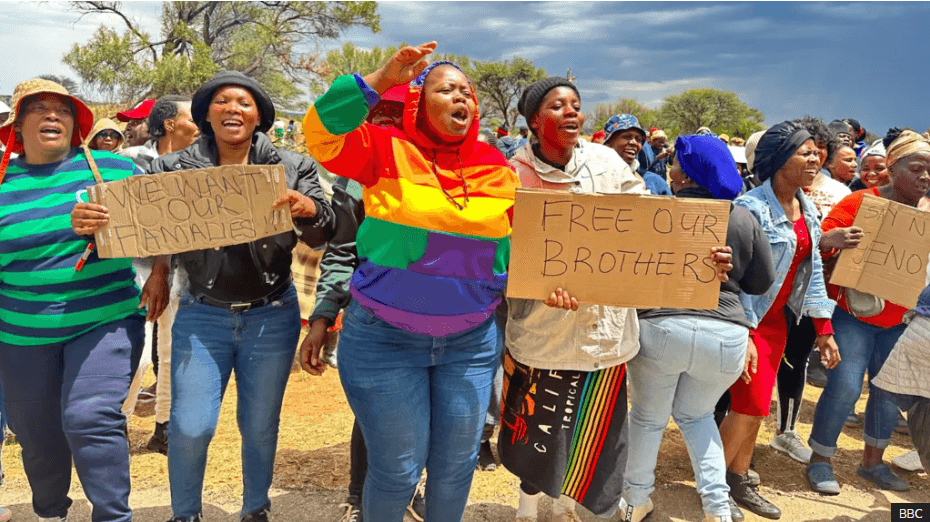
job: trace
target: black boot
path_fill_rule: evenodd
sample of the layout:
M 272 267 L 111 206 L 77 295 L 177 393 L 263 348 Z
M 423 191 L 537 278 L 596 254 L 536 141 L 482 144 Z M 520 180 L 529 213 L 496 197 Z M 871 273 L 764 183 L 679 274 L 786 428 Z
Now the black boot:
M 739 475 L 727 469 L 726 479 L 727 483 L 730 488 L 730 494 L 734 501 L 740 506 L 762 517 L 772 519 L 778 519 L 782 516 L 780 509 L 760 495 L 756 489 L 750 485 L 748 476 L 745 474 Z
M 244 515 L 240 522 L 269 522 L 270 518 L 270 511 L 267 509 L 260 509 L 260 510 Z
M 167 437 L 168 422 L 164 423 L 156 423 L 155 430 L 152 436 L 146 445 L 147 451 L 156 452 L 167 456 L 168 444 L 168 435 Z
M 731 517 L 734 522 L 741 522 L 746 519 L 744 515 L 739 507 L 735 502 L 732 497 L 728 497 L 728 502 L 730 510 Z

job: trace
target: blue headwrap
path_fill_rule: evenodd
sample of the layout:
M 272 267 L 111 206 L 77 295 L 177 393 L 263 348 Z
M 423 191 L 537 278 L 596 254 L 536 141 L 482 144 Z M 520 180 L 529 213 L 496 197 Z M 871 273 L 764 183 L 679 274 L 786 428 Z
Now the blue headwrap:
M 774 126 L 767 130 L 760 139 L 755 151 L 753 171 L 763 182 L 771 178 L 806 141 L 813 139 L 810 133 L 803 127 L 790 121 L 785 121 Z
M 614 133 L 630 129 L 635 129 L 641 132 L 645 137 L 647 133 L 641 126 L 637 118 L 631 114 L 619 114 L 611 117 L 606 123 L 604 127 L 605 136 L 604 143 L 609 142 L 611 137 Z
M 709 190 L 715 198 L 731 200 L 737 197 L 743 187 L 743 181 L 736 167 L 735 161 L 727 146 L 719 138 L 709 135 L 678 136 L 675 145 L 675 150 L 677 161 L 686 175 L 697 184 Z

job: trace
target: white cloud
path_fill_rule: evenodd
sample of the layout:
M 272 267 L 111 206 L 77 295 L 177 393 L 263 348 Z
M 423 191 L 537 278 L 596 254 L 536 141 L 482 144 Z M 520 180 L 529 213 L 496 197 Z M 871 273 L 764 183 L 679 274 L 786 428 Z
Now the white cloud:
M 509 60 L 516 57 L 520 57 L 530 61 L 536 60 L 559 50 L 558 48 L 545 45 L 531 45 L 529 46 L 524 46 L 507 52 L 502 55 L 502 59 Z

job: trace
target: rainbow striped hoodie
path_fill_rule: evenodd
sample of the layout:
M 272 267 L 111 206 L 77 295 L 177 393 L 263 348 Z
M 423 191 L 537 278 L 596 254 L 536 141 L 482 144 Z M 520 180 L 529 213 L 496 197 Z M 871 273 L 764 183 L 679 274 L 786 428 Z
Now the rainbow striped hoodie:
M 502 299 L 509 259 L 512 210 L 518 178 L 502 154 L 494 148 L 477 141 L 478 114 L 463 143 L 453 146 L 437 144 L 417 130 L 417 116 L 424 79 L 431 69 L 445 62 L 433 63 L 409 84 L 403 118 L 404 130 L 378 127 L 363 122 L 370 110 L 380 97 L 358 75 L 341 77 L 310 107 L 302 123 L 309 153 L 330 171 L 355 180 L 362 184 L 366 218 L 358 231 L 357 246 L 360 263 L 351 280 L 351 293 L 359 304 L 380 319 L 407 331 L 435 336 L 447 336 L 477 326 L 489 318 Z

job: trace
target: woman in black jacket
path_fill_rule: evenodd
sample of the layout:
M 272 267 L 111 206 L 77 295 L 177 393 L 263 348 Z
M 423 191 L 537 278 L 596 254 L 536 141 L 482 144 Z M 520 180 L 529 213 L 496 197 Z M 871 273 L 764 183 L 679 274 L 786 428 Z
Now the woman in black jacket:
M 713 420 L 714 406 L 720 397 L 754 362 L 747 359 L 748 323 L 739 298 L 740 292 L 763 294 L 776 279 L 769 241 L 754 216 L 745 209 L 731 205 L 726 242 L 733 252 L 729 280 L 721 284 L 718 308 L 711 310 L 656 309 L 639 311 L 641 351 L 628 364 L 631 387 L 630 438 L 622 507 L 626 509 L 625 520 L 640 521 L 654 508 L 650 496 L 654 489 L 656 461 L 662 436 L 670 416 L 674 418 L 687 444 L 707 521 L 728 521 L 742 518 L 739 509 L 729 503 L 725 462 L 720 435 Z M 677 197 L 733 200 L 743 185 L 734 160 L 724 143 L 712 136 L 685 136 L 677 139 L 670 169 L 671 187 Z
M 275 109 L 269 96 L 256 81 L 238 72 L 223 71 L 204 84 L 193 97 L 191 114 L 203 134 L 188 149 L 156 158 L 149 167 L 151 173 L 243 164 L 280 164 L 285 166 L 287 191 L 274 205 L 289 205 L 296 230 L 237 245 L 187 252 L 177 255 L 189 278 L 189 292 L 182 294 L 172 332 L 171 382 L 173 398 L 170 417 L 168 462 L 174 522 L 200 521 L 202 509 L 202 492 L 208 447 L 216 428 L 222 398 L 231 373 L 236 372 L 239 429 L 242 437 L 243 497 L 242 521 L 267 521 L 270 504 L 268 492 L 271 485 L 281 406 L 301 327 L 297 294 L 291 278 L 292 251 L 298 239 L 316 247 L 334 223 L 332 208 L 321 190 L 314 162 L 300 154 L 275 148 L 265 134 L 274 121 Z

